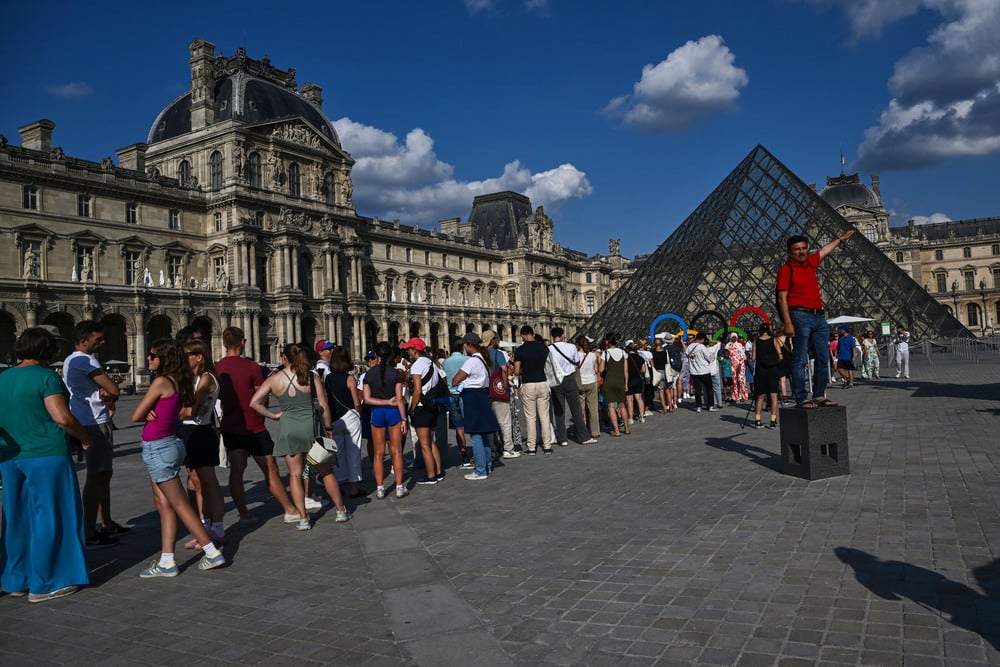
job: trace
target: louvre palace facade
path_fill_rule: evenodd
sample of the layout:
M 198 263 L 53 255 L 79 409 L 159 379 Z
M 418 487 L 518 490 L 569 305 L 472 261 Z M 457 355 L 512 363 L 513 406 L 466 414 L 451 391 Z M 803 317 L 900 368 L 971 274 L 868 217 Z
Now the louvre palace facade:
M 468 221 L 444 220 L 436 230 L 360 216 L 353 206 L 352 160 L 322 108 L 322 88 L 311 83 L 297 84 L 294 69 L 279 70 L 266 58 L 254 61 L 240 48 L 232 58 L 216 54 L 214 45 L 197 39 L 190 44 L 191 89 L 158 114 L 146 139 L 97 162 L 67 156 L 53 139 L 55 123 L 43 119 L 20 128 L 20 147 L 0 135 L 0 362 L 11 363 L 15 335 L 29 325 L 53 324 L 66 334 L 83 318 L 103 321 L 108 342 L 99 357 L 128 363 L 141 372 L 149 343 L 189 324 L 198 324 L 220 354 L 221 329 L 235 324 L 248 334 L 247 354 L 262 362 L 275 361 L 284 343 L 329 338 L 346 346 L 357 359 L 378 340 L 397 341 L 419 335 L 435 346 L 446 346 L 450 337 L 491 328 L 507 340 L 526 322 L 544 334 L 557 325 L 574 331 L 630 274 L 630 263 L 611 240 L 608 255 L 588 256 L 553 243 L 553 220 L 521 194 L 504 192 L 475 197 Z

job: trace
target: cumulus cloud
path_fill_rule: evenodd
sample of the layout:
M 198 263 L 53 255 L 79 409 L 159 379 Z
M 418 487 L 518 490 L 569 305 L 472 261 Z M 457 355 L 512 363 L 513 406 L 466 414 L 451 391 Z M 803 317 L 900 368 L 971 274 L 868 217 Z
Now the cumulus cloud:
M 606 114 L 622 117 L 625 122 L 649 133 L 675 132 L 689 128 L 704 118 L 716 112 L 735 109 L 740 90 L 747 85 L 749 78 L 745 70 L 735 66 L 735 57 L 719 35 L 708 35 L 696 41 L 689 41 L 669 54 L 666 59 L 655 65 L 644 65 L 640 81 L 634 84 L 632 93 L 612 99 L 604 109 Z
M 434 151 L 433 139 L 422 129 L 411 130 L 402 141 L 392 133 L 357 122 L 345 117 L 334 122 L 343 145 L 357 161 L 353 170 L 355 206 L 363 213 L 376 215 L 384 219 L 399 219 L 409 224 L 432 224 L 449 217 L 464 217 L 470 209 L 473 197 L 498 191 L 511 190 L 527 195 L 534 205 L 542 205 L 556 211 L 567 201 L 590 196 L 592 187 L 584 172 L 567 163 L 550 170 L 534 173 L 518 161 L 507 163 L 500 175 L 479 180 L 461 181 L 453 178 L 454 166 L 438 159 Z
M 929 216 L 912 216 L 910 219 L 917 225 L 950 222 L 951 218 L 945 214 L 938 212 L 939 213 L 934 213 Z
M 881 113 L 878 124 L 868 129 L 858 150 L 857 168 L 867 170 L 914 168 L 938 163 L 951 158 L 985 155 L 1000 152 L 1000 42 L 995 36 L 1000 29 L 1000 4 L 995 0 L 856 0 L 835 3 L 844 10 L 852 26 L 852 36 L 857 39 L 878 36 L 884 26 L 921 10 L 933 11 L 941 20 L 929 34 L 925 44 L 911 50 L 898 60 L 888 84 L 891 99 Z M 805 0 L 815 5 L 833 5 L 829 0 Z
M 69 99 L 73 99 L 83 97 L 89 95 L 93 92 L 90 86 L 84 82 L 68 82 L 70 83 L 44 85 L 43 90 L 47 93 L 57 96 Z

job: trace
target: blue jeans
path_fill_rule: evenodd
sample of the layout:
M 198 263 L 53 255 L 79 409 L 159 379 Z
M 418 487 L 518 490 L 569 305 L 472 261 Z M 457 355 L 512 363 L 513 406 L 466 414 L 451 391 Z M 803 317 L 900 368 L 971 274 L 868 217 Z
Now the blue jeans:
M 492 471 L 492 450 L 483 434 L 467 434 L 472 445 L 475 468 L 476 475 L 485 475 Z
M 823 316 L 792 310 L 790 313 L 795 332 L 793 344 L 791 382 L 793 399 L 799 404 L 808 398 L 805 377 L 805 368 L 811 348 L 815 360 L 813 378 L 813 398 L 818 399 L 824 397 L 828 381 L 829 336 L 830 327 Z

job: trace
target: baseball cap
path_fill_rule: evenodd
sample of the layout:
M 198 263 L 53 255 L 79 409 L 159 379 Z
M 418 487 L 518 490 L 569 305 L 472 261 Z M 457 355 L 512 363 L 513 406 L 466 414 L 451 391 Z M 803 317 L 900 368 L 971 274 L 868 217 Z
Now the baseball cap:
M 846 325 L 840 325 L 838 328 L 839 330 L 844 331 L 849 331 L 849 327 Z
M 372 360 L 376 358 L 377 356 L 374 350 L 369 350 L 365 355 L 365 360 Z
M 319 351 L 331 349 L 336 346 L 334 342 L 324 339 L 320 339 L 315 345 L 315 351 Z
M 418 351 L 423 351 L 427 346 L 425 342 L 421 338 L 417 337 L 414 337 L 400 345 L 400 349 L 405 349 L 412 348 Z
M 481 334 L 482 344 L 486 345 L 490 344 L 492 340 L 496 337 L 497 333 L 491 330 L 486 330 Z
M 462 343 L 469 344 L 477 345 L 481 345 L 483 341 L 481 337 L 477 334 L 473 332 L 469 332 L 460 339 Z

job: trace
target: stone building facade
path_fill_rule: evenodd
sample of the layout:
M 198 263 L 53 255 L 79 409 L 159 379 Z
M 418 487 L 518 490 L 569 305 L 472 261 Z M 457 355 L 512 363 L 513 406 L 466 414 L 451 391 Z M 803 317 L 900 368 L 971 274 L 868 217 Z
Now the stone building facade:
M 53 141 L 54 123 L 43 119 L 20 128 L 21 146 L 0 137 L 0 361 L 11 363 L 15 335 L 31 324 L 53 324 L 66 334 L 81 319 L 101 320 L 109 342 L 100 357 L 126 362 L 141 372 L 149 343 L 194 322 L 212 339 L 218 355 L 221 329 L 234 324 L 248 333 L 248 356 L 275 362 L 284 343 L 328 338 L 344 344 L 357 359 L 378 340 L 397 342 L 417 334 L 436 346 L 446 346 L 450 337 L 490 328 L 509 340 L 525 322 L 545 334 L 557 324 L 573 331 L 629 276 L 629 263 L 613 239 L 607 255 L 586 255 L 553 242 L 553 220 L 521 194 L 506 191 L 474 198 L 469 220 L 442 220 L 439 231 L 361 216 L 353 208 L 352 160 L 322 109 L 322 89 L 314 84 L 297 85 L 294 70 L 275 69 L 266 58 L 254 61 L 240 48 L 232 58 L 215 54 L 215 46 L 197 39 L 190 44 L 191 90 L 172 102 L 155 119 L 146 142 L 133 144 L 98 162 L 68 157 Z
M 862 233 L 877 245 L 890 259 L 907 273 L 972 332 L 978 335 L 994 334 L 1000 319 L 1000 218 L 996 217 L 917 225 L 911 219 L 906 226 L 889 227 L 889 214 L 882 202 L 879 177 L 873 174 L 871 188 L 860 182 L 859 175 L 843 175 L 827 178 L 827 185 L 819 194 Z

